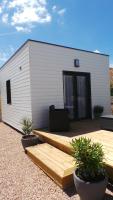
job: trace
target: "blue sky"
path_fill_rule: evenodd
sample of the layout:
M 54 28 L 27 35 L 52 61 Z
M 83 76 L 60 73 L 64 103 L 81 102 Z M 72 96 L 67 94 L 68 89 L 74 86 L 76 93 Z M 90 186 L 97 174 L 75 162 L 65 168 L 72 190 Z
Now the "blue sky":
M 78 48 L 105 53 L 110 55 L 110 65 L 113 66 L 113 0 L 93 0 L 95 1 L 87 0 L 0 0 L 0 66 L 8 59 L 25 40 L 30 39 L 34 39 L 48 42 L 52 43 L 61 44 L 67 46 Z

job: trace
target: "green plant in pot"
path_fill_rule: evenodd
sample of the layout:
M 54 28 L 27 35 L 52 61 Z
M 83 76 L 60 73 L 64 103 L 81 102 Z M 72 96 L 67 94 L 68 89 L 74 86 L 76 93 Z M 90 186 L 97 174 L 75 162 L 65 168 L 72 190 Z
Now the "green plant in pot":
M 104 155 L 101 144 L 97 143 L 92 143 L 92 141 L 91 140 L 87 138 L 81 137 L 82 138 L 72 140 L 71 144 L 73 149 L 73 156 L 75 160 L 76 164 L 76 169 L 73 174 L 75 186 L 78 194 L 79 194 L 81 200 L 102 200 L 105 194 L 105 192 L 107 184 L 107 178 L 103 160 L 104 160 Z
M 21 122 L 22 126 L 23 135 L 21 141 L 24 149 L 27 147 L 36 145 L 38 142 L 38 137 L 30 133 L 32 133 L 32 122 L 29 118 L 25 118 L 21 120 L 23 121 Z
M 99 118 L 102 114 L 104 110 L 104 107 L 102 106 L 97 105 L 95 106 L 94 106 L 93 110 L 94 116 L 95 118 Z

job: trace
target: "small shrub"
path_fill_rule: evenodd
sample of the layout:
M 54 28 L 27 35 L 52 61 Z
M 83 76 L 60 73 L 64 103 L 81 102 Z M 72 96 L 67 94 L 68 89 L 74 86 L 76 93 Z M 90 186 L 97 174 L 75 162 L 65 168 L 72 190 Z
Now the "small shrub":
M 110 93 L 112 97 L 113 95 L 113 88 L 110 88 Z
M 92 144 L 91 139 L 86 139 L 88 138 L 80 137 L 82 138 L 72 140 L 71 144 L 73 148 L 73 156 L 76 162 L 77 168 L 77 176 L 83 180 L 91 182 L 93 182 L 101 180 L 105 177 L 105 172 L 103 158 L 104 160 L 104 154 L 102 149 L 102 145 L 98 143 L 93 143 Z
M 104 107 L 102 106 L 97 105 L 95 106 L 94 107 L 93 112 L 95 117 L 100 117 L 102 114 L 104 110 Z
M 21 125 L 22 123 L 22 128 L 24 135 L 30 135 L 30 134 L 32 131 L 32 121 L 30 119 L 26 118 L 23 119 Z
M 113 82 L 111 80 L 110 83 L 110 95 L 113 96 Z

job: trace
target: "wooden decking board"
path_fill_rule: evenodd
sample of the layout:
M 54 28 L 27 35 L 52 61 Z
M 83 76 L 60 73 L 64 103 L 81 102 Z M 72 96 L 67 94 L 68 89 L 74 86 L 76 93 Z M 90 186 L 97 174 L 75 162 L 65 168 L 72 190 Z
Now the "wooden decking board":
M 75 166 L 73 161 L 73 157 L 50 145 L 46 143 L 38 145 L 37 146 L 31 147 L 26 148 L 27 152 L 27 153 L 33 161 L 36 164 L 50 177 L 57 183 L 60 187 L 65 188 L 70 185 L 73 184 L 73 178 L 72 174 L 74 170 Z M 60 153 L 60 158 L 59 156 Z
M 46 154 L 46 150 L 47 150 L 49 154 L 50 151 L 50 154 L 52 149 L 52 153 L 51 157 L 52 156 L 52 154 L 54 159 L 54 154 L 55 152 L 55 156 L 59 156 L 55 158 L 57 159 L 58 157 L 58 161 L 60 158 L 61 163 L 63 158 L 64 160 L 64 155 L 61 154 L 61 151 L 57 151 L 57 153 L 54 148 L 51 146 L 49 150 L 48 148 L 48 144 L 45 143 L 43 150 Z M 67 162 L 69 160 L 70 162 L 70 157 L 66 154 L 65 153 L 65 158 Z
M 47 145 L 45 147 L 45 144 L 43 149 L 41 149 L 41 151 L 44 155 L 45 153 L 47 157 L 49 160 L 50 153 L 51 155 L 51 159 L 53 159 L 54 164 L 55 164 L 62 168 L 62 170 L 65 170 L 65 168 L 70 168 L 71 166 L 70 159 L 68 155 L 64 157 L 64 154 L 61 154 L 61 151 L 56 151 L 56 149 L 51 146 L 52 147 L 51 151 L 52 149 L 52 153 L 49 149 L 48 151 Z M 48 155 L 47 153 L 48 152 Z
M 31 150 L 27 150 L 30 151 L 34 156 L 35 154 L 35 157 L 39 159 L 45 164 L 47 164 L 45 165 L 52 169 L 54 169 L 55 166 L 55 170 L 57 174 L 61 177 L 63 177 L 64 173 L 63 175 L 63 170 L 61 165 L 60 167 L 58 162 L 58 166 L 56 161 L 55 163 L 55 160 L 50 159 L 50 158 L 47 154 L 45 157 L 45 155 L 39 148 L 37 152 L 35 148 L 35 151 L 32 150 L 34 149 Z
M 72 151 L 71 146 L 69 142 L 72 140 L 68 139 L 67 138 L 67 137 L 64 138 L 63 136 L 55 135 L 56 134 L 52 134 L 46 133 L 48 132 L 34 130 L 34 132 L 33 130 L 34 134 L 38 135 L 43 141 L 48 143 L 61 150 L 69 154 L 72 154 Z
M 94 142 L 98 142 L 102 144 L 105 155 L 105 161 L 106 167 L 109 175 L 113 180 L 113 132 L 111 131 L 102 130 L 90 131 L 86 131 L 86 132 L 84 135 L 85 130 L 81 128 L 81 133 L 79 130 L 79 136 L 77 130 L 75 130 L 75 135 L 73 132 L 72 135 L 74 136 L 70 137 L 70 133 L 71 134 L 69 131 L 69 136 L 68 138 L 66 133 L 66 136 L 60 135 L 61 134 L 60 132 L 57 136 L 56 132 L 55 134 L 44 131 L 41 131 L 35 130 L 36 135 L 37 134 L 44 139 L 44 141 L 67 153 L 71 155 L 72 153 L 72 149 L 70 144 L 71 140 L 75 138 L 83 137 L 92 138 L 90 139 Z M 82 123 L 81 121 L 81 125 L 82 127 Z
M 59 186 L 63 188 L 62 183 L 62 182 L 61 178 L 57 175 L 55 175 L 57 174 L 53 172 L 55 171 L 50 170 L 49 167 L 45 166 L 47 165 L 45 164 L 44 163 L 39 160 L 41 159 L 38 159 L 32 154 L 28 151 L 27 153 L 28 155 L 36 165 L 42 169 L 50 178 L 56 182 Z
M 47 131 L 43 130 L 35 130 L 34 133 L 38 135 L 45 142 L 51 145 L 56 148 L 60 149 L 60 151 L 56 151 L 56 154 L 53 149 L 53 152 L 50 159 L 49 154 L 51 154 L 51 150 L 45 145 L 45 146 L 42 151 L 43 155 L 44 156 L 48 151 L 46 158 L 51 160 L 51 159 L 54 160 L 53 165 L 57 166 L 55 167 L 56 169 L 52 171 L 50 165 L 46 166 L 47 162 L 45 165 L 39 160 L 37 165 L 43 169 L 60 187 L 64 187 L 68 186 L 73 183 L 73 178 L 72 176 L 73 166 L 72 169 L 70 163 L 73 165 L 73 160 L 70 161 L 70 158 L 67 157 L 72 154 L 72 148 L 70 144 L 70 143 L 74 138 L 85 137 L 89 138 L 94 142 L 98 142 L 102 144 L 104 153 L 105 153 L 105 162 L 106 168 L 109 176 L 113 181 L 113 133 L 112 131 L 102 130 L 100 128 L 99 121 L 93 120 L 95 121 L 89 120 L 85 120 L 87 121 L 76 122 L 73 124 L 70 132 L 62 133 L 51 133 Z M 62 155 L 62 151 L 70 155 L 65 155 L 65 159 L 63 153 Z M 35 156 L 34 155 L 34 159 L 37 164 L 37 160 Z M 63 160 L 65 161 L 63 164 Z M 58 166 L 58 171 L 57 169 Z
M 55 148 L 48 144 L 44 143 L 45 144 L 38 145 L 34 147 L 30 147 L 29 150 L 30 152 L 34 153 L 36 157 L 43 158 L 43 157 L 48 159 L 44 160 L 44 162 L 47 161 L 45 162 L 50 162 L 46 164 L 50 164 L 51 169 L 53 167 L 55 167 L 57 171 L 58 169 L 60 173 L 59 174 L 62 172 L 64 173 L 64 169 L 65 170 L 69 168 L 72 168 L 73 157 L 72 157 L 68 155 L 67 155 L 63 152 L 62 152 L 58 149 Z M 60 159 L 58 159 L 60 158 L 56 156 L 59 151 L 61 155 L 62 153 L 62 160 Z M 68 161 L 67 163 L 66 157 L 68 156 Z M 44 151 L 45 149 L 46 147 L 46 151 Z M 54 152 L 54 157 L 53 155 Z M 51 162 L 52 160 L 52 164 Z M 28 148 L 27 149 L 28 151 Z M 57 172 L 58 174 L 58 171 Z
M 45 145 L 41 151 L 41 155 L 42 153 L 44 157 L 45 153 L 46 155 L 47 160 L 51 160 L 50 161 L 52 160 L 53 164 L 53 168 L 55 165 L 58 166 L 58 170 L 60 168 L 62 171 L 63 172 L 67 169 L 65 168 L 70 168 L 71 167 L 71 163 L 68 162 L 70 161 L 67 162 L 64 156 L 64 159 L 62 155 L 62 159 L 59 158 L 61 157 L 57 157 L 57 150 L 56 153 L 55 152 L 54 150 L 53 153 L 55 153 L 54 156 L 51 152 L 49 152 L 47 153 L 48 150 L 46 148 L 46 150 L 44 153 Z M 51 158 L 50 156 L 51 153 Z

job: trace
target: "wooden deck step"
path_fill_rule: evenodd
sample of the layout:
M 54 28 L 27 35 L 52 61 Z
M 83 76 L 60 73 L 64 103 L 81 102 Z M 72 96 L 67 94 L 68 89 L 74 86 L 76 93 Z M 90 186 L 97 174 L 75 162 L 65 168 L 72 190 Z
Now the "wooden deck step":
M 60 135 L 53 133 L 51 133 L 46 131 L 38 130 L 34 130 L 33 133 L 39 136 L 39 137 L 43 142 L 48 143 L 57 148 L 63 151 L 64 152 L 69 154 L 72 155 L 72 148 L 70 144 L 70 143 L 72 139 L 73 138 L 66 137 L 59 134 Z
M 72 174 L 74 170 L 75 166 L 73 161 L 73 157 L 52 146 L 50 144 L 44 143 L 38 145 L 26 148 L 27 154 L 32 160 L 35 164 L 39 166 L 48 176 L 52 179 L 62 188 L 67 188 L 67 187 L 72 185 L 73 183 L 73 178 Z
M 72 155 L 72 148 L 70 144 L 70 143 L 74 138 L 85 137 L 89 138 L 94 142 L 98 142 L 102 144 L 105 156 L 105 163 L 108 175 L 113 182 L 113 132 L 104 130 L 100 130 L 92 132 L 90 132 L 83 134 L 80 135 L 76 134 L 77 131 L 75 131 L 75 136 L 74 137 L 70 137 L 70 133 L 71 134 L 69 131 L 68 136 L 69 134 L 68 138 L 65 134 L 63 136 L 63 133 L 51 133 L 47 131 L 41 130 L 34 130 L 34 132 L 37 136 L 38 134 L 42 141 L 43 141 L 50 144 L 55 147 L 70 155 Z

